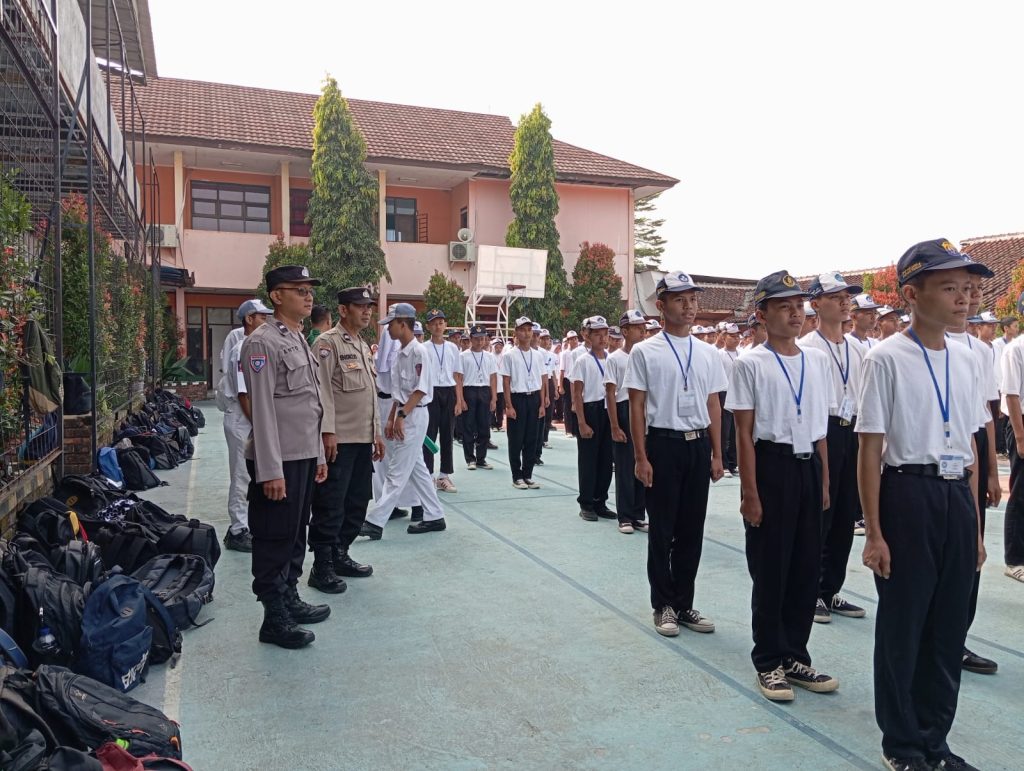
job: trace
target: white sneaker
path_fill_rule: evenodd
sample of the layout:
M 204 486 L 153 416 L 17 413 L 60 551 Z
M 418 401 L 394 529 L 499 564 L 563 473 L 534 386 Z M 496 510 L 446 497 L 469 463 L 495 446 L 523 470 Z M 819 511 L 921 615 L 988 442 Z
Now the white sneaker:
M 513 486 L 517 489 L 523 490 L 528 489 L 528 485 L 523 479 L 518 479 L 513 481 Z
M 475 470 L 477 469 L 477 465 L 475 461 L 471 461 L 467 463 L 467 469 L 470 470 Z
M 665 606 L 662 610 L 653 612 L 654 624 L 658 633 L 664 636 L 677 636 L 679 633 L 678 618 L 674 610 L 669 606 Z
M 456 493 L 457 489 L 453 482 L 447 477 L 442 477 L 437 480 L 436 487 L 439 492 Z
M 541 485 L 535 482 L 531 479 L 525 479 L 524 481 L 528 489 L 540 489 Z
M 628 521 L 620 521 L 618 524 L 618 529 L 620 533 L 626 534 L 630 534 L 634 533 L 634 529 L 632 523 Z
M 1012 566 L 1007 565 L 1005 569 L 1004 574 L 1009 577 L 1018 581 L 1024 583 L 1024 565 Z

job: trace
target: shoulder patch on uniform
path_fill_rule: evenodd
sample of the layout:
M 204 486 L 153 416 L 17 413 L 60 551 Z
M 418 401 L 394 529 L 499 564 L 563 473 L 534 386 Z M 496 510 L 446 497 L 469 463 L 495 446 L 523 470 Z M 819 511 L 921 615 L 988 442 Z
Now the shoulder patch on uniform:
M 256 354 L 250 356 L 250 366 L 253 372 L 260 373 L 267 363 L 267 358 L 265 354 Z
M 321 359 L 327 358 L 330 354 L 330 349 L 326 346 L 322 346 L 318 348 L 319 352 L 319 355 Z
M 416 364 L 415 367 L 416 373 L 419 377 L 422 373 L 422 364 Z

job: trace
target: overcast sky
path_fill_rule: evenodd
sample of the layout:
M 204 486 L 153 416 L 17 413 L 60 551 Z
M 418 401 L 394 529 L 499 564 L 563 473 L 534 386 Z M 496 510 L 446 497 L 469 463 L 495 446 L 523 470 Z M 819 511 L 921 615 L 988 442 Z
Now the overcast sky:
M 676 177 L 682 181 L 660 199 L 668 246 L 663 265 L 692 272 L 755 278 L 782 267 L 799 274 L 889 264 L 914 242 L 943 236 L 958 241 L 968 237 L 1024 230 L 1024 136 L 1022 132 L 1023 12 L 1007 2 L 776 2 L 622 2 L 604 10 L 599 3 L 563 0 L 390 2 L 294 0 L 284 4 L 222 0 L 150 0 L 160 75 L 316 93 L 329 71 L 348 97 L 519 116 L 540 100 L 553 122 L 552 134 L 562 140 Z

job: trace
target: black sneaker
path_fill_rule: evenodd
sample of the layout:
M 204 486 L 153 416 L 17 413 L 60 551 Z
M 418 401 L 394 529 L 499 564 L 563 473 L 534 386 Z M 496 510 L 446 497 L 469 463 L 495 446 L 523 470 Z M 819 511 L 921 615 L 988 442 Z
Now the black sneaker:
M 863 618 L 866 614 L 866 610 L 847 601 L 837 594 L 833 596 L 830 606 L 830 613 L 852 618 Z
M 483 461 L 477 461 L 476 465 L 478 469 L 489 470 L 493 470 L 494 466 L 485 460 Z
M 618 516 L 616 512 L 606 508 L 600 509 L 595 512 L 599 518 L 606 519 L 618 519 Z
M 756 679 L 759 690 L 766 699 L 773 701 L 794 701 L 795 695 L 791 686 L 781 666 L 775 669 L 765 672 L 759 672 Z
M 979 771 L 978 769 L 960 757 L 950 753 L 931 766 L 937 771 Z
M 922 758 L 900 758 L 886 755 L 883 753 L 882 757 L 884 766 L 891 771 L 930 771 L 933 767 Z
M 408 515 L 408 512 L 404 509 L 399 508 L 395 507 L 392 511 L 388 519 L 392 520 L 402 518 Z
M 715 624 L 709 619 L 701 615 L 700 612 L 694 609 L 689 609 L 678 613 L 678 619 L 679 623 L 684 626 L 693 631 L 701 633 L 711 633 L 715 631 Z
M 793 659 L 784 669 L 784 675 L 788 682 L 792 684 L 813 692 L 829 692 L 837 690 L 839 683 L 837 679 L 829 675 L 818 672 L 812 667 Z
M 594 522 L 598 521 L 598 515 L 594 512 L 589 510 L 581 509 L 579 513 L 580 518 L 586 521 L 590 522 Z
M 543 460 L 539 458 L 534 461 L 534 465 L 537 466 L 541 466 L 545 465 Z
M 494 450 L 498 449 L 498 446 L 493 442 L 488 440 L 487 445 L 488 449 Z
M 229 530 L 223 540 L 224 545 L 227 550 L 232 550 L 242 552 L 252 552 L 252 536 L 247 528 L 237 533 L 233 533 Z
M 998 670 L 998 664 L 993 660 L 980 656 L 965 648 L 963 652 L 962 661 L 962 669 L 980 674 L 995 674 Z
M 817 623 L 831 623 L 831 613 L 829 608 L 823 600 L 818 598 L 814 612 L 813 621 Z
M 372 540 L 381 540 L 384 529 L 369 522 L 364 522 L 359 533 L 360 536 L 368 537 Z

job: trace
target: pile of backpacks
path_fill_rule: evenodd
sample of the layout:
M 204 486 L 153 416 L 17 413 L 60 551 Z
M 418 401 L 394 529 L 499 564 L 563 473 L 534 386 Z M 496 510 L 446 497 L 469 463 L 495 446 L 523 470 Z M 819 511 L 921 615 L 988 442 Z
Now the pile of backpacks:
M 173 667 L 181 652 L 182 631 L 207 624 L 198 617 L 213 597 L 214 567 L 220 556 L 220 544 L 213 526 L 172 513 L 111 483 L 104 474 L 65 476 L 52 494 L 30 503 L 19 516 L 16 533 L 8 540 L 0 539 L 0 714 L 0 769 L 134 769 L 189 768 L 181 762 L 181 737 L 177 726 L 161 713 L 126 694 L 143 681 L 150 666 L 170 662 Z
M 205 416 L 189 400 L 168 391 L 157 389 L 151 393 L 141 409 L 127 417 L 120 425 L 114 435 L 111 447 L 100 449 L 98 459 L 99 467 L 105 476 L 124 485 L 130 490 L 147 490 L 162 484 L 153 471 L 171 469 L 192 458 L 195 449 L 192 439 L 205 424 Z

